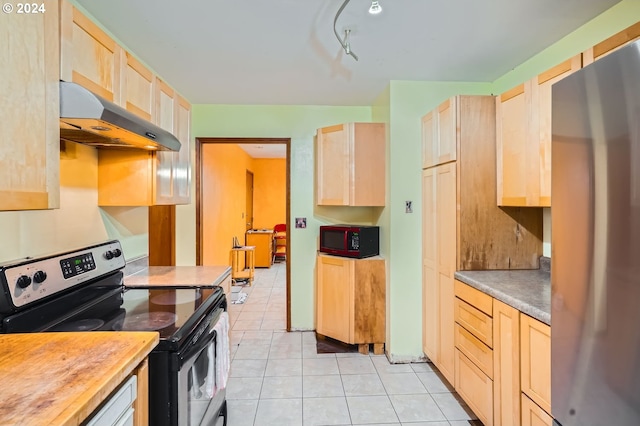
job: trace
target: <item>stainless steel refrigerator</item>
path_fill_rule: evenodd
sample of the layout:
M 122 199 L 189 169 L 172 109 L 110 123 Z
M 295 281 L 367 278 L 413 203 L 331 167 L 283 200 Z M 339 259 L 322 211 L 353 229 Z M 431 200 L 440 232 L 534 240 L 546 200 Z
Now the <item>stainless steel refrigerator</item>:
M 551 272 L 552 292 L 551 331 L 552 351 L 552 415 L 560 425 L 588 425 L 640 426 L 640 43 L 634 43 L 599 60 L 553 85 L 552 90 L 552 268 Z

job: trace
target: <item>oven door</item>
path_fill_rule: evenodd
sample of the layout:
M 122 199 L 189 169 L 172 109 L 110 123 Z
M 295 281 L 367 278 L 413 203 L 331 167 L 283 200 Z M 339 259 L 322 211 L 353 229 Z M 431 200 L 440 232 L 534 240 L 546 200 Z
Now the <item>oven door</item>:
M 221 307 L 209 314 L 206 320 L 207 325 L 196 332 L 192 342 L 179 355 L 181 365 L 178 375 L 178 421 L 180 426 L 196 426 L 214 424 L 213 421 L 218 415 L 225 399 L 225 389 L 216 389 L 216 345 L 218 337 L 214 328 L 224 311 Z

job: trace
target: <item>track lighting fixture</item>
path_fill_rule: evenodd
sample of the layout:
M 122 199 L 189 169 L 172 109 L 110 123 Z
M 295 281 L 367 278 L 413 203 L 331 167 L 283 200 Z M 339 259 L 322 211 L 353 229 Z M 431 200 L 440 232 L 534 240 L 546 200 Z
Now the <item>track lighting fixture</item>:
M 340 43 L 346 54 L 351 55 L 357 62 L 358 57 L 351 49 L 350 44 L 348 40 L 351 30 L 347 28 L 345 30 L 345 34 L 344 39 L 340 38 L 336 29 L 336 25 L 338 18 L 350 0 L 345 0 L 340 7 L 337 12 L 335 16 L 333 25 L 334 33 L 336 37 Z M 378 14 L 382 12 L 382 8 L 377 0 L 373 0 L 371 5 L 369 9 L 369 14 Z
M 345 38 L 341 39 L 336 30 L 336 25 L 338 18 L 350 0 L 345 0 L 338 10 L 335 16 L 333 26 L 334 33 L 336 37 L 340 43 L 346 54 L 351 55 L 357 62 L 358 58 L 357 56 L 352 50 L 351 52 L 350 46 L 348 41 L 348 37 L 350 33 L 350 29 L 345 29 Z

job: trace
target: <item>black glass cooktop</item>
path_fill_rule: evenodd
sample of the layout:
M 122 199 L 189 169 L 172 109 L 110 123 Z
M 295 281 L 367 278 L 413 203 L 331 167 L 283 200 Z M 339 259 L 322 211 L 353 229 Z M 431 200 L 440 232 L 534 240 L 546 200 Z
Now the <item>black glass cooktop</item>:
M 190 328 L 194 327 L 211 309 L 216 307 L 222 294 L 222 290 L 218 287 L 176 288 L 163 287 L 144 289 L 140 288 L 130 289 L 124 289 L 94 306 L 88 306 L 71 316 L 49 327 L 45 331 L 82 331 L 101 330 L 124 331 L 158 331 L 161 339 L 178 339 L 184 334 L 188 334 Z
M 187 286 L 140 288 L 125 288 L 122 284 L 122 272 L 101 278 L 101 279 L 0 319 L 1 333 L 56 331 L 158 331 L 160 335 L 159 350 L 177 350 L 192 334 L 197 332 L 197 327 L 210 315 L 226 309 L 226 300 L 223 290 L 217 286 Z

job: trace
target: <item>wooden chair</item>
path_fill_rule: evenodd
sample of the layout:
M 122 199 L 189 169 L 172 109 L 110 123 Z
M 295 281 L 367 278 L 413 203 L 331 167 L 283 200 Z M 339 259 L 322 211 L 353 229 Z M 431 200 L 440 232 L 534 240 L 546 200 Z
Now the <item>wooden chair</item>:
M 274 263 L 278 259 L 286 261 L 287 253 L 286 245 L 287 239 L 287 235 L 286 224 L 278 224 L 273 227 L 274 232 L 273 243 L 273 259 Z

